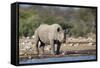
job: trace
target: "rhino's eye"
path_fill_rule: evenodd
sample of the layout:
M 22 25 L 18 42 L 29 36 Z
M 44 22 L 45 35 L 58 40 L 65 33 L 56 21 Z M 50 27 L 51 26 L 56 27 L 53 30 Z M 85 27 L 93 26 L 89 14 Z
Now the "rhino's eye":
M 57 32 L 61 31 L 60 30 L 60 28 L 57 28 Z

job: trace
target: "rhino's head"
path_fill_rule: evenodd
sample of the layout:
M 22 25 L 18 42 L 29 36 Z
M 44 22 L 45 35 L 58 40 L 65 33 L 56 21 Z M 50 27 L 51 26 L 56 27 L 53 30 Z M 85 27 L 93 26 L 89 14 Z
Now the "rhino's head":
M 66 39 L 66 36 L 64 30 L 60 27 L 57 28 L 57 32 L 58 36 L 57 34 L 57 39 L 59 42 L 63 42 L 64 43 Z

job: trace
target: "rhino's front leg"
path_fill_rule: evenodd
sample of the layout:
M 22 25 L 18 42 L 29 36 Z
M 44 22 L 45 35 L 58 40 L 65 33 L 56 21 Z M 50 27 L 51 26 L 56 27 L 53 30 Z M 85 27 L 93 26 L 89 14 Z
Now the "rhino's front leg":
M 55 50 L 54 41 L 52 41 L 50 42 L 51 48 L 51 54 L 55 55 Z
M 56 54 L 58 54 L 56 55 L 60 54 L 60 50 L 61 44 L 62 43 L 58 42 Z

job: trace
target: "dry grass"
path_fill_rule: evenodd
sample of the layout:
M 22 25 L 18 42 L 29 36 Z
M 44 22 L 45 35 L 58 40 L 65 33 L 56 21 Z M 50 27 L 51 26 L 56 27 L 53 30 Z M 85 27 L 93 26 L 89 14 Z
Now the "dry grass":
M 94 49 L 92 50 L 96 49 L 96 45 L 94 45 L 82 44 L 75 46 L 73 46 L 69 44 L 62 44 L 61 49 L 61 50 L 66 51 L 79 50 L 91 50 Z

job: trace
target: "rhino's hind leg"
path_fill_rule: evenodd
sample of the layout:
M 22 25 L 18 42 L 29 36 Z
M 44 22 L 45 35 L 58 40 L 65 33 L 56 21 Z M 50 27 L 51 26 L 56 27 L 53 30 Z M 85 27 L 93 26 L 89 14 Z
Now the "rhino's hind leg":
M 39 41 L 37 41 L 36 45 L 36 49 L 37 55 L 39 55 L 39 51 L 38 44 Z
M 35 36 L 34 40 L 35 38 L 35 46 L 37 55 L 39 55 L 39 38 L 38 34 L 38 30 L 37 28 L 34 35 Z
M 44 55 L 44 50 L 45 44 L 42 42 L 41 41 L 40 48 L 42 53 L 40 54 Z

